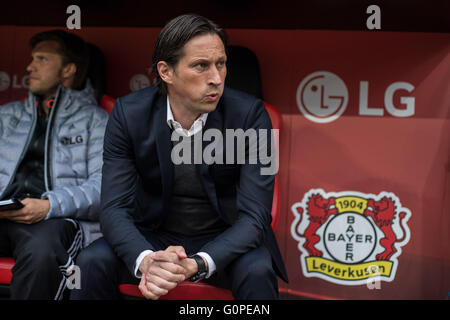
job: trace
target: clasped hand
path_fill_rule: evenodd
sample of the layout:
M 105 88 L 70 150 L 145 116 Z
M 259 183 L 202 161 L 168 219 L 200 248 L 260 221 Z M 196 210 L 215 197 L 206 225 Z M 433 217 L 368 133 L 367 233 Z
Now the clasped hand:
M 142 276 L 139 286 L 140 291 L 145 298 L 155 300 L 166 294 L 180 283 L 195 274 L 198 270 L 197 264 L 194 259 L 188 258 L 184 248 L 180 246 L 170 246 L 165 250 L 157 251 L 150 254 L 145 257 L 139 266 Z

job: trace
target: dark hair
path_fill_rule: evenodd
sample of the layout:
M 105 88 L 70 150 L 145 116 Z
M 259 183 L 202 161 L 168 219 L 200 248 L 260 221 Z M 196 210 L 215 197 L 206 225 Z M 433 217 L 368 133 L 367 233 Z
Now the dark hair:
M 33 50 L 40 42 L 47 41 L 54 41 L 58 43 L 57 53 L 61 55 L 63 66 L 67 65 L 69 63 L 74 63 L 77 69 L 74 78 L 72 89 L 79 90 L 83 89 L 88 68 L 89 62 L 89 53 L 87 45 L 83 39 L 71 33 L 66 32 L 62 30 L 51 30 L 36 34 L 30 39 L 29 44 Z
M 217 34 L 221 39 L 226 48 L 227 42 L 227 37 L 225 31 L 216 24 L 204 17 L 193 14 L 185 14 L 177 17 L 168 22 L 158 35 L 155 45 L 152 61 L 151 71 L 156 73 L 155 84 L 159 89 L 161 93 L 167 93 L 167 85 L 161 78 L 157 69 L 157 63 L 160 61 L 164 61 L 174 68 L 184 53 L 183 50 L 185 44 L 195 36 L 209 34 Z

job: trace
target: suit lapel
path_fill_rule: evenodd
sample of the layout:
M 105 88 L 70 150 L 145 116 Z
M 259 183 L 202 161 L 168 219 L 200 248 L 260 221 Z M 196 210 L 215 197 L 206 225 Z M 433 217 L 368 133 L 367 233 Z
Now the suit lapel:
M 166 102 L 167 96 L 163 95 L 157 100 L 157 108 L 155 116 L 156 121 L 155 125 L 156 129 L 156 138 L 157 152 L 161 173 L 163 192 L 163 201 L 164 207 L 169 202 L 172 194 L 173 184 L 173 173 L 174 167 L 171 158 L 172 145 L 171 138 L 171 131 L 167 123 L 167 104 Z

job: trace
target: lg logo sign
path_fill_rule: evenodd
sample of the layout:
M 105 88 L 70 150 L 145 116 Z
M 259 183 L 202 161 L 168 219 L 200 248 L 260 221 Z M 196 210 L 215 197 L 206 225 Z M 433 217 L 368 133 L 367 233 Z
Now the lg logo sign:
M 300 84 L 297 90 L 297 103 L 301 111 L 309 120 L 320 123 L 330 122 L 336 120 L 346 109 L 348 102 L 348 91 L 344 82 L 337 76 L 332 73 L 323 71 L 319 71 L 308 75 Z
M 11 81 L 9 75 L 5 72 L 0 71 L 0 92 L 5 90 L 8 89 Z
M 29 86 L 29 75 L 24 75 L 20 81 L 18 76 L 14 74 L 12 78 L 12 88 L 17 89 L 26 88 L 26 90 Z M 7 90 L 11 84 L 11 79 L 8 73 L 1 71 L 0 72 L 0 92 L 3 91 Z
M 131 91 L 136 91 L 144 88 L 150 86 L 150 81 L 148 77 L 146 75 L 142 74 L 135 74 L 130 80 L 130 87 Z
M 298 87 L 296 96 L 298 107 L 305 117 L 311 121 L 319 123 L 327 123 L 335 120 L 344 113 L 347 107 L 349 95 L 346 85 L 342 79 L 333 73 L 325 71 L 319 71 L 311 74 L 304 78 Z M 383 116 L 385 111 L 396 117 L 409 117 L 414 115 L 415 111 L 415 97 L 401 97 L 399 101 L 407 107 L 405 108 L 399 108 L 394 105 L 393 100 L 394 95 L 397 90 L 405 90 L 412 93 L 414 86 L 406 82 L 395 82 L 388 86 L 385 92 L 384 103 L 384 108 L 368 107 L 368 81 L 360 81 L 359 110 L 359 115 L 368 116 Z

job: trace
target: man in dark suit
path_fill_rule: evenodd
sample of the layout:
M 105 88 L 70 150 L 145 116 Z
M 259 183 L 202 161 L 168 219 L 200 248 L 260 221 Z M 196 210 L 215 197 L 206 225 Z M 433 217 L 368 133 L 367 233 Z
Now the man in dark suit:
M 157 40 L 153 57 L 153 69 L 156 73 L 156 86 L 147 88 L 118 99 L 110 118 L 105 134 L 101 222 L 104 238 L 98 240 L 80 254 L 77 263 L 81 269 L 81 290 L 72 291 L 72 299 L 109 299 L 118 297 L 117 287 L 121 282 L 138 283 L 142 294 L 149 299 L 157 299 L 186 279 L 193 281 L 204 279 L 213 284 L 231 289 L 236 299 L 278 299 L 277 274 L 287 282 L 287 276 L 277 243 L 270 225 L 274 180 L 274 174 L 262 174 L 267 167 L 267 160 L 260 157 L 271 153 L 270 135 L 271 123 L 262 101 L 240 92 L 223 87 L 226 73 L 226 34 L 213 22 L 197 15 L 183 15 L 172 20 L 162 30 Z M 235 138 L 226 134 L 231 129 L 245 133 L 253 132 L 258 134 L 257 139 L 240 140 L 241 146 L 232 144 Z M 244 161 L 238 157 L 251 155 L 258 148 L 260 159 Z

